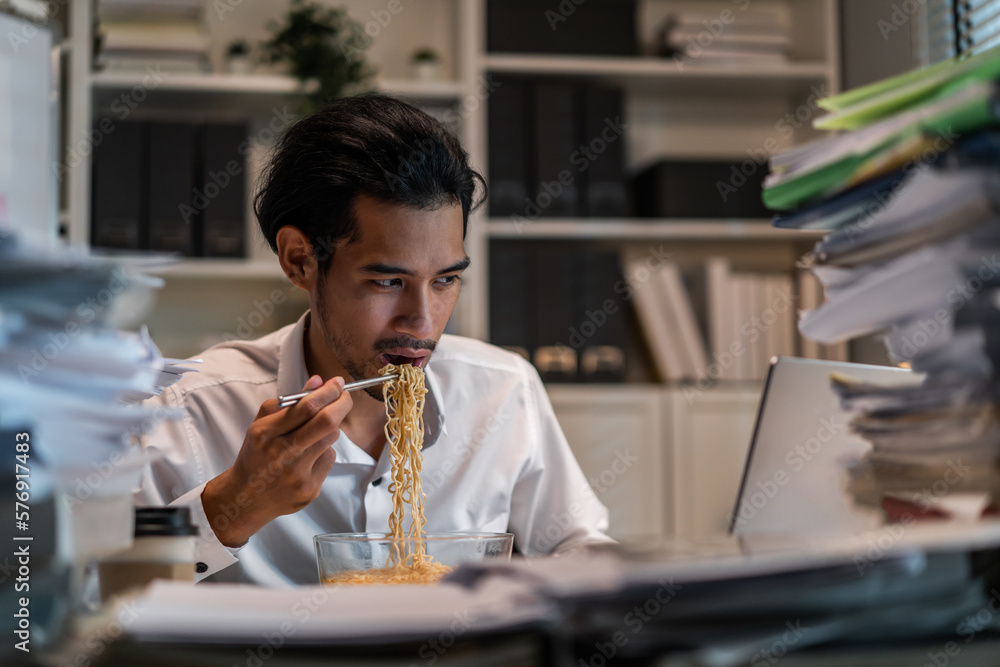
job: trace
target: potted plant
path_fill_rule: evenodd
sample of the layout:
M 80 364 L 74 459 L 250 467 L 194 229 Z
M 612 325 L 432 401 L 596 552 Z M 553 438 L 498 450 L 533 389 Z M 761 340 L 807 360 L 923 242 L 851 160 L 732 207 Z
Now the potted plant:
M 250 74 L 253 69 L 249 46 L 245 40 L 236 40 L 229 44 L 226 54 L 227 70 L 232 74 Z
M 289 10 L 281 23 L 271 21 L 268 25 L 272 37 L 261 45 L 264 61 L 272 63 L 287 63 L 290 73 L 300 80 L 309 91 L 301 110 L 304 114 L 321 109 L 332 99 L 362 91 L 374 72 L 364 59 L 364 51 L 371 41 L 358 24 L 349 18 L 345 9 L 328 7 L 312 0 L 292 0 Z
M 417 80 L 426 81 L 437 80 L 440 76 L 441 62 L 439 56 L 434 50 L 425 47 L 417 50 L 411 55 L 411 64 L 414 76 Z

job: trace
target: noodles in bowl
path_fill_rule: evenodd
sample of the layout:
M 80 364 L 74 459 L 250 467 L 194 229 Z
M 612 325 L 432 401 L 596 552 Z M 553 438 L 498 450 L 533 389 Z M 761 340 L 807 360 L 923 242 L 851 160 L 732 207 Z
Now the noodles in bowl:
M 414 572 L 389 564 L 394 548 L 415 547 L 406 537 L 402 546 L 387 533 L 348 533 L 319 535 L 314 538 L 321 583 L 339 585 L 362 584 L 433 583 L 462 563 L 496 558 L 505 560 L 510 558 L 514 536 L 509 533 L 455 533 L 426 533 L 421 540 L 425 554 L 437 568 L 437 573 L 424 570 Z
M 423 369 L 407 364 L 397 366 L 390 364 L 380 369 L 379 374 L 398 373 L 399 378 L 383 383 L 387 420 L 385 430 L 392 467 L 391 481 L 388 488 L 394 504 L 389 519 L 389 533 L 357 533 L 322 535 L 314 537 L 320 581 L 327 584 L 359 584 L 434 583 L 461 562 L 493 557 L 510 558 L 514 537 L 508 533 L 471 533 L 425 534 L 424 497 L 420 476 L 422 467 L 423 409 L 426 392 Z M 406 507 L 410 509 L 410 526 L 404 530 Z

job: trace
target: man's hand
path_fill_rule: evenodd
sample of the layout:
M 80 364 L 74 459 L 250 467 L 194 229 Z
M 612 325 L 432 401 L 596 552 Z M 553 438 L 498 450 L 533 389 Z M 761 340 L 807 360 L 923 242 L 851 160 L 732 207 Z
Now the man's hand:
M 206 484 L 202 497 L 203 506 L 211 526 L 222 544 L 232 547 L 242 545 L 255 533 L 274 518 L 301 510 L 316 498 L 335 460 L 335 453 L 330 445 L 339 437 L 341 424 L 353 405 L 350 394 L 343 391 L 344 379 L 337 377 L 323 383 L 321 377 L 313 375 L 305 384 L 303 391 L 314 390 L 290 408 L 279 409 L 277 399 L 265 400 L 249 429 L 234 465 Z

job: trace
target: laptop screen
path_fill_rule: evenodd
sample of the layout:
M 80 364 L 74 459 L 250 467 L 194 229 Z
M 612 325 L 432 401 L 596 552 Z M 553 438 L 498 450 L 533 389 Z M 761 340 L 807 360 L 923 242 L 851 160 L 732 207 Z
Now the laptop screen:
M 852 415 L 844 411 L 830 384 L 830 374 L 839 373 L 879 383 L 920 382 L 922 375 L 898 368 L 785 357 L 779 357 L 769 368 L 735 506 L 729 518 L 729 532 L 736 534 L 767 532 L 828 535 L 834 532 L 852 533 L 879 525 L 881 518 L 877 513 L 854 506 L 846 492 L 847 478 L 846 468 L 868 451 L 868 445 L 850 431 L 849 424 Z

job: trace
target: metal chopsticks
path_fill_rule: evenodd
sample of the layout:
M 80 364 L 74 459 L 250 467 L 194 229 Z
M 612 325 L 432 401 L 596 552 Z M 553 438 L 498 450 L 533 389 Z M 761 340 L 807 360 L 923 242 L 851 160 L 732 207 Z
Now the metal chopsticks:
M 348 392 L 362 389 L 380 384 L 386 381 L 398 378 L 398 374 L 394 373 L 353 382 L 345 384 L 344 391 Z M 312 392 L 308 391 L 296 394 L 281 396 L 278 397 L 280 408 L 285 408 L 294 405 Z

